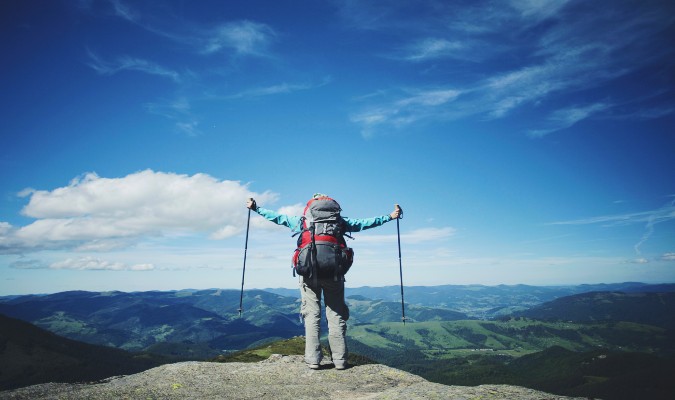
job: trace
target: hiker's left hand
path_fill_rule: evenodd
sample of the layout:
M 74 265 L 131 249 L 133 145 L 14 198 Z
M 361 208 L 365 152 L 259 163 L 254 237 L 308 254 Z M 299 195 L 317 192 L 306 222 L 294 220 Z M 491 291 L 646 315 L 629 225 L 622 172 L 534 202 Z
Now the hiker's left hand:
M 258 210 L 257 209 L 257 205 L 254 199 L 252 198 L 250 198 L 247 200 L 246 207 L 254 211 Z

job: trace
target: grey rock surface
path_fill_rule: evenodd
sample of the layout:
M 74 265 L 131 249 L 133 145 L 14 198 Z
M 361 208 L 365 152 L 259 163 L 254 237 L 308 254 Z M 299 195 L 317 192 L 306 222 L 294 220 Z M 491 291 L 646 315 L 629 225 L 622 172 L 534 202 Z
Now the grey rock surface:
M 375 364 L 352 367 L 341 371 L 333 368 L 331 364 L 323 364 L 319 370 L 311 370 L 305 364 L 302 356 L 273 355 L 267 360 L 256 363 L 231 363 L 185 362 L 164 365 L 138 374 L 111 378 L 99 383 L 70 384 L 54 383 L 42 384 L 0 393 L 0 399 L 229 399 L 338 399 L 342 400 L 361 399 L 533 399 L 572 399 L 568 397 L 549 394 L 525 388 L 505 385 L 484 385 L 475 387 L 449 386 L 430 382 L 418 376 L 392 368 Z

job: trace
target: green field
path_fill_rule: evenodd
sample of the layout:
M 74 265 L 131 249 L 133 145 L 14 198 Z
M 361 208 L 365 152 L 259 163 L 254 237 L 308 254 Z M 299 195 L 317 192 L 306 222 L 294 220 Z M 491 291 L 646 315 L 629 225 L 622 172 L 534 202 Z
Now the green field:
M 674 345 L 668 331 L 662 328 L 626 322 L 610 323 L 592 323 L 546 322 L 519 318 L 506 321 L 483 321 L 475 320 L 453 321 L 435 321 L 403 324 L 399 323 L 384 323 L 351 327 L 349 331 L 350 339 L 381 353 L 416 350 L 430 360 L 447 359 L 475 354 L 494 355 L 505 355 L 516 357 L 540 351 L 553 346 L 558 346 L 571 351 L 587 351 L 600 348 L 648 353 L 672 354 Z

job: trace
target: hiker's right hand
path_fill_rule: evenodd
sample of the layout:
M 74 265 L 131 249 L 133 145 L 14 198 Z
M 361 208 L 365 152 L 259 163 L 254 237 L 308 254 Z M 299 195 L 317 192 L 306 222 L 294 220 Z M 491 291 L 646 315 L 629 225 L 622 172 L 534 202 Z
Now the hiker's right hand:
M 254 211 L 258 210 L 257 209 L 257 205 L 254 199 L 252 198 L 250 198 L 247 200 L 246 207 Z
M 391 213 L 390 214 L 391 219 L 396 219 L 401 218 L 402 214 L 402 210 L 398 204 L 396 204 L 393 212 Z

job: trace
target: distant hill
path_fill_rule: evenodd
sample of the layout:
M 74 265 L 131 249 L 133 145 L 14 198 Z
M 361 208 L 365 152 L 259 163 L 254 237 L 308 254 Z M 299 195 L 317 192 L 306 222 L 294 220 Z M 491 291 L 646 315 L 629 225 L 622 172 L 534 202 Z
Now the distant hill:
M 651 325 L 668 329 L 675 329 L 675 293 L 633 293 L 611 292 L 592 292 L 560 298 L 515 314 L 524 317 L 542 320 L 554 320 L 584 322 L 622 321 Z
M 637 292 L 675 292 L 675 284 L 648 284 L 637 282 L 626 282 L 622 283 L 569 285 L 559 286 L 503 285 L 490 286 L 484 285 L 449 285 L 427 286 L 405 286 L 405 298 L 406 304 L 437 309 L 446 309 L 466 314 L 469 318 L 490 319 L 505 315 L 509 315 L 516 311 L 522 311 L 549 301 L 559 298 L 588 292 L 617 291 L 628 293 Z M 347 287 L 345 291 L 346 297 L 361 296 L 375 300 L 400 303 L 401 295 L 399 286 L 367 287 Z M 299 291 L 295 289 L 285 289 L 263 289 L 269 292 L 291 297 L 299 297 Z
M 171 361 L 171 360 L 145 355 L 135 355 L 122 350 L 87 344 L 64 338 L 19 320 L 0 315 L 0 386 L 0 390 L 8 389 L 46 382 L 79 382 L 94 381 L 117 375 L 137 373 Z
M 303 332 L 297 316 L 299 304 L 296 299 L 261 291 L 247 291 L 244 300 L 244 313 L 241 319 L 238 314 L 239 290 L 189 290 L 165 292 L 65 292 L 47 295 L 20 296 L 0 301 L 0 313 L 29 322 L 55 333 L 75 340 L 134 351 L 149 350 L 162 354 L 200 360 L 228 351 L 245 348 L 259 341 L 295 336 Z
M 360 295 L 355 295 L 345 298 L 350 310 L 350 323 L 351 325 L 401 321 L 402 313 L 400 302 L 395 302 L 379 300 L 373 300 Z M 466 314 L 442 308 L 435 308 L 409 304 L 406 308 L 406 320 L 411 322 L 434 321 L 449 321 L 471 319 Z

